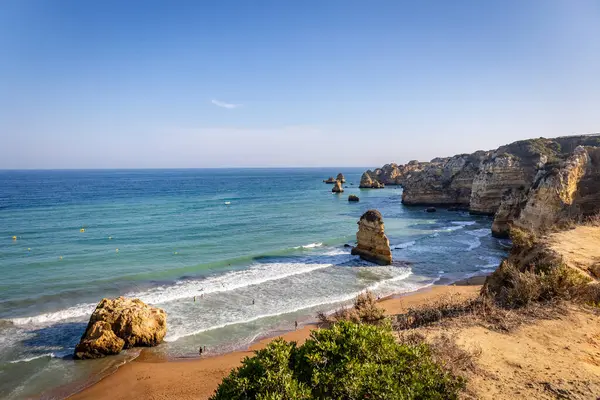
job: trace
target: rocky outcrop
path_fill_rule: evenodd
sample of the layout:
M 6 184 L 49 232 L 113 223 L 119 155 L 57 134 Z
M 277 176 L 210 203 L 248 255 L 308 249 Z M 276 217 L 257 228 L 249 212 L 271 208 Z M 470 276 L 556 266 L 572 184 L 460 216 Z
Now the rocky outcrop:
M 115 335 L 110 324 L 104 321 L 97 321 L 92 326 L 87 329 L 86 333 L 77 346 L 75 352 L 75 358 L 82 359 L 89 359 L 100 358 L 109 355 L 118 355 L 125 345 L 125 341 Z
M 518 218 L 529 197 L 533 193 L 531 189 L 535 182 L 547 175 L 547 172 L 553 170 L 572 154 L 579 145 L 587 145 L 600 146 L 600 135 L 592 135 L 588 136 L 576 136 L 551 139 L 540 138 L 516 142 L 499 148 L 485 164 L 473 183 L 473 193 L 469 210 L 473 213 L 481 213 L 495 216 L 492 228 L 492 234 L 497 237 L 504 237 L 508 236 L 510 224 Z M 538 225 L 539 221 L 532 224 Z
M 359 183 L 359 188 L 376 188 L 374 189 L 384 188 L 384 184 L 373 178 L 374 173 L 369 170 L 368 170 L 361 176 L 360 185 Z
M 382 168 L 378 168 L 373 171 L 369 171 L 371 178 L 385 185 L 403 185 L 407 176 L 414 172 L 422 170 L 424 166 L 429 163 L 423 163 L 413 160 L 404 165 L 399 165 L 394 163 L 386 164 Z
M 538 170 L 550 159 L 555 159 L 558 154 L 558 145 L 550 139 L 536 139 L 516 142 L 499 148 L 491 154 L 490 158 L 483 163 L 473 182 L 470 203 L 470 209 L 471 213 L 494 215 L 499 208 L 504 196 L 508 195 L 510 191 L 516 190 L 523 191 L 531 186 Z
M 333 177 L 330 177 L 325 180 L 322 181 L 325 183 L 330 184 L 334 184 L 336 181 L 337 180 Z
M 339 173 L 336 178 L 336 180 L 342 182 L 340 183 L 345 183 L 346 181 L 344 175 L 341 173 Z
M 103 299 L 97 306 L 90 318 L 87 328 L 75 350 L 75 358 L 81 359 L 102 357 L 107 355 L 116 354 L 121 350 L 137 346 L 155 346 L 162 342 L 167 330 L 166 321 L 166 313 L 161 309 L 150 306 L 137 299 L 131 299 L 121 297 L 114 299 Z
M 361 187 L 374 187 L 378 181 L 403 186 L 402 201 L 405 205 L 444 206 L 454 209 L 468 209 L 471 213 L 478 214 L 495 215 L 492 231 L 495 236 L 507 236 L 510 224 L 520 217 L 521 209 L 525 207 L 535 183 L 547 175 L 551 170 L 571 156 L 578 146 L 584 146 L 593 160 L 590 150 L 600 148 L 600 135 L 587 135 L 547 139 L 543 138 L 518 141 L 491 151 L 483 151 L 446 158 L 435 158 L 426 164 L 413 161 L 405 165 L 387 164 L 380 169 L 365 172 L 361 180 Z M 573 201 L 573 206 L 569 208 L 571 214 L 590 215 L 600 202 L 600 190 L 597 177 L 588 171 L 582 177 Z M 592 161 L 591 169 L 595 168 Z
M 351 195 L 353 194 L 349 195 L 348 200 L 350 202 L 359 202 L 359 197 L 355 195 Z
M 357 246 L 352 249 L 351 254 L 360 256 L 362 259 L 382 265 L 389 265 L 392 261 L 392 256 L 389 241 L 384 232 L 384 225 L 381 213 L 376 210 L 369 210 L 363 214 L 358 222 L 359 227 L 357 234 Z
M 518 213 L 514 219 L 513 224 L 519 228 L 534 231 L 543 231 L 562 221 L 593 214 L 600 211 L 600 148 L 589 149 L 579 146 L 567 160 L 549 165 L 543 169 L 539 170 L 526 198 L 517 208 Z
M 465 154 L 443 159 L 435 159 L 425 165 L 422 169 L 414 171 L 404 178 L 402 198 L 402 202 L 407 205 L 439 205 L 468 207 L 471 196 L 471 189 L 473 181 L 488 153 L 482 151 L 471 154 Z
M 341 184 L 341 181 L 337 180 L 336 181 L 333 188 L 332 187 L 332 192 L 337 193 L 342 193 L 344 190 Z

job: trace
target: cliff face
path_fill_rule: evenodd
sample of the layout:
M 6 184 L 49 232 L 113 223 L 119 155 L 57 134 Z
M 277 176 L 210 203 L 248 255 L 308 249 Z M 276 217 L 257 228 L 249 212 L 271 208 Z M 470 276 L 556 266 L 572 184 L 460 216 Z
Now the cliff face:
M 404 165 L 400 165 L 393 163 L 384 165 L 382 168 L 378 168 L 373 171 L 367 171 L 372 179 L 376 180 L 385 185 L 403 185 L 406 177 L 413 172 L 422 170 L 427 163 L 423 163 L 413 160 Z
M 480 168 L 488 153 L 482 151 L 471 154 L 458 155 L 450 158 L 440 159 L 435 159 L 406 175 L 404 179 L 403 186 L 402 203 L 409 205 L 451 205 L 468 207 L 471 196 L 471 191 L 473 180 Z
M 530 189 L 526 199 L 520 206 L 513 224 L 519 228 L 537 231 L 543 230 L 552 226 L 563 219 L 570 219 L 574 217 L 590 215 L 600 211 L 600 148 L 585 148 L 580 145 L 566 161 L 555 164 L 549 165 L 539 171 Z
M 546 139 L 542 138 L 519 141 L 500 147 L 493 151 L 483 151 L 446 158 L 436 158 L 428 162 L 412 161 L 406 165 L 388 164 L 381 168 L 363 173 L 366 187 L 374 187 L 378 182 L 403 185 L 402 203 L 409 205 L 450 205 L 468 208 L 471 213 L 494 215 L 493 235 L 506 237 L 511 223 L 516 220 L 534 218 L 535 213 L 542 212 L 539 203 L 550 201 L 552 191 L 559 185 L 571 185 L 570 189 L 563 188 L 573 197 L 567 203 L 570 214 L 589 215 L 597 210 L 600 199 L 600 185 L 597 170 L 600 157 L 600 135 L 588 135 Z M 583 162 L 574 160 L 583 155 L 577 146 L 584 146 L 589 158 L 585 168 L 572 167 L 556 175 L 556 169 Z M 536 226 L 546 224 L 541 220 L 532 222 Z M 545 212 L 551 214 L 549 207 Z

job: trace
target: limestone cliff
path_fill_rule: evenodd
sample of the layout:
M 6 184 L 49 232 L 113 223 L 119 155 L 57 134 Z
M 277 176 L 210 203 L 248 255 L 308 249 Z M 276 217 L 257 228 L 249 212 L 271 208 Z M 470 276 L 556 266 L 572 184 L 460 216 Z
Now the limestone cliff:
M 398 184 L 403 187 L 402 202 L 408 205 L 421 205 L 456 206 L 468 208 L 471 213 L 494 215 L 493 234 L 497 236 L 506 236 L 513 221 L 519 218 L 522 208 L 527 206 L 528 196 L 535 193 L 538 197 L 543 195 L 532 190 L 533 185 L 541 179 L 549 179 L 548 172 L 565 162 L 579 146 L 587 146 L 590 159 L 593 159 L 591 149 L 600 147 L 600 134 L 592 135 L 561 137 L 552 139 L 541 138 L 518 141 L 498 148 L 492 151 L 483 151 L 446 158 L 435 158 L 429 162 L 420 163 L 413 161 L 405 165 L 387 164 L 380 169 L 364 172 L 360 187 L 375 187 L 380 183 Z M 573 204 L 569 212 L 589 215 L 600 201 L 600 190 L 597 177 L 588 171 L 580 177 L 581 181 L 574 195 Z M 554 183 L 548 182 L 536 184 L 542 188 Z M 528 210 L 534 211 L 530 202 Z
M 563 162 L 555 163 L 548 165 L 543 169 L 539 170 L 524 202 L 518 206 L 518 213 L 512 224 L 520 228 L 535 231 L 543 231 L 553 226 L 560 221 L 593 214 L 600 211 L 600 148 L 585 148 L 579 145 L 568 159 Z
M 423 163 L 413 160 L 404 165 L 399 165 L 394 163 L 386 164 L 382 168 L 378 168 L 373 171 L 368 171 L 372 179 L 384 184 L 385 185 L 403 185 L 406 177 L 411 173 L 422 170 L 424 166 L 429 163 Z
M 167 330 L 166 321 L 166 314 L 164 310 L 150 306 L 137 299 L 131 299 L 121 297 L 114 299 L 103 299 L 97 306 L 90 318 L 87 328 L 75 350 L 74 357 L 81 359 L 98 358 L 106 355 L 117 354 L 123 349 L 139 346 L 154 346 L 162 342 Z
M 435 159 L 406 175 L 403 182 L 402 203 L 409 205 L 447 205 L 468 207 L 471 196 L 471 188 L 473 180 L 481 165 L 489 153 L 481 151 L 471 154 L 465 154 L 443 159 Z
M 359 228 L 357 234 L 357 246 L 352 249 L 351 254 L 360 256 L 362 259 L 382 265 L 389 265 L 393 261 L 388 239 L 384 232 L 384 225 L 381 213 L 376 210 L 369 210 L 363 214 L 358 222 Z

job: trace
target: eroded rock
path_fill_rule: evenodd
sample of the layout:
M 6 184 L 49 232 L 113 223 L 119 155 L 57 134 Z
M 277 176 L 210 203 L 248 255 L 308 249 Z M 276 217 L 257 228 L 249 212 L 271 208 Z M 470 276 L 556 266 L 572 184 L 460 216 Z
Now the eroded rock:
M 357 234 L 357 246 L 352 248 L 351 254 L 360 256 L 362 259 L 382 265 L 389 265 L 393 261 L 388 239 L 384 232 L 384 225 L 381 213 L 375 209 L 367 211 L 363 214 L 358 222 L 359 227 Z
M 96 358 L 111 354 L 115 354 L 119 341 L 113 338 L 121 339 L 123 343 L 121 347 L 125 349 L 137 346 L 155 346 L 162 342 L 167 330 L 165 310 L 150 306 L 138 299 L 131 299 L 123 297 L 113 299 L 103 299 L 97 306 L 90 318 L 86 331 L 83 335 L 80 342 L 75 351 L 75 358 Z
M 89 326 L 84 336 L 76 347 L 74 356 L 78 359 L 89 359 L 100 358 L 109 355 L 118 355 L 125 345 L 125 341 L 115 335 L 109 323 L 104 321 L 96 321 L 91 327 Z
M 336 181 L 333 188 L 332 187 L 332 192 L 337 193 L 342 193 L 344 190 L 342 186 L 340 181 L 338 180 L 336 180 Z
M 361 182 L 360 180 L 359 188 L 373 188 L 375 189 L 384 188 L 385 185 L 377 180 L 373 178 L 373 173 L 369 170 L 364 173 L 361 177 Z

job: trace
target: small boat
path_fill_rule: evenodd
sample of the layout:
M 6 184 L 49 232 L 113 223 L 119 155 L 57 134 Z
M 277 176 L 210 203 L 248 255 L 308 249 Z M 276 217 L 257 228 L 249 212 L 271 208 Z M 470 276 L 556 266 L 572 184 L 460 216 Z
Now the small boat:
M 229 205 L 232 203 L 229 201 L 225 201 L 224 205 L 225 203 L 225 205 Z

